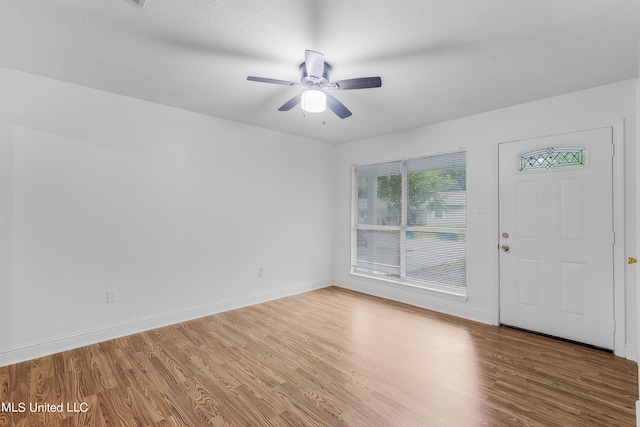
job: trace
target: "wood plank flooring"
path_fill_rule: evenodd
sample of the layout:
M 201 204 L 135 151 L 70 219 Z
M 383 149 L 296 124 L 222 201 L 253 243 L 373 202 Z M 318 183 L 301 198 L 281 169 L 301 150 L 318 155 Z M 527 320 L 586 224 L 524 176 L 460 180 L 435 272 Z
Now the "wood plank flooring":
M 381 426 L 634 426 L 638 389 L 636 364 L 602 351 L 515 330 L 484 325 L 337 288 L 327 288 L 64 352 L 0 369 L 0 425 L 37 426 Z M 62 402 L 64 412 L 32 412 L 29 405 L 46 404 L 57 408 Z

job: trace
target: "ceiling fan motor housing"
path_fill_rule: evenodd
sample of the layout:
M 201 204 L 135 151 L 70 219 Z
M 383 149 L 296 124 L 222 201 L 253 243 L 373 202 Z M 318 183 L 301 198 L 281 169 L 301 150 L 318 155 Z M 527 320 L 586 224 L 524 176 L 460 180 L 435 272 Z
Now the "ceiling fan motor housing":
M 323 71 L 322 76 L 314 76 L 308 75 L 306 63 L 302 63 L 300 67 L 301 75 L 301 84 L 307 88 L 318 89 L 326 87 L 330 83 L 330 78 L 331 66 L 325 62 Z
M 382 87 L 381 77 L 365 77 L 342 80 L 334 82 L 330 81 L 331 66 L 325 61 L 322 53 L 310 50 L 305 50 L 305 62 L 299 66 L 301 75 L 300 84 L 285 80 L 251 76 L 247 76 L 247 80 L 258 82 L 305 88 L 303 92 L 296 95 L 283 104 L 277 111 L 289 111 L 302 102 L 304 111 L 315 112 L 316 108 L 309 105 L 315 95 L 318 102 L 317 112 L 323 111 L 328 108 L 339 117 L 343 119 L 352 115 L 348 108 L 324 89 L 342 90 L 364 89 Z

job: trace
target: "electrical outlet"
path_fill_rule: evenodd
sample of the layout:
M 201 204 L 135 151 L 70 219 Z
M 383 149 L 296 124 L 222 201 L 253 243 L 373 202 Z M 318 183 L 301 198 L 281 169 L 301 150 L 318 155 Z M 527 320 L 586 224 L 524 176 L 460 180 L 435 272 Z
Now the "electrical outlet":
M 259 277 L 264 277 L 264 269 L 262 268 L 260 268 L 258 274 Z
M 107 303 L 112 303 L 117 302 L 118 298 L 117 290 L 116 289 L 112 289 L 107 291 Z

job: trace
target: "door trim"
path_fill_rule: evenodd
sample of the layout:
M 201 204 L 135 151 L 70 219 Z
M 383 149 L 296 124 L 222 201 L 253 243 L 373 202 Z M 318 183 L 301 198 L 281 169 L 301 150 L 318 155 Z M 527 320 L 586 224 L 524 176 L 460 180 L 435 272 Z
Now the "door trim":
M 615 242 L 613 246 L 614 312 L 614 354 L 635 361 L 637 357 L 637 349 L 626 347 L 626 310 L 625 297 L 626 293 L 625 278 L 626 266 L 625 249 L 626 245 L 625 230 L 625 191 L 624 142 L 625 120 L 621 119 L 598 126 L 576 129 L 567 129 L 529 136 L 523 136 L 513 139 L 497 141 L 493 148 L 493 157 L 496 164 L 493 180 L 494 184 L 493 189 L 494 201 L 493 205 L 495 214 L 493 220 L 494 238 L 493 242 L 496 249 L 494 253 L 493 272 L 495 279 L 493 293 L 493 321 L 495 325 L 500 325 L 500 279 L 499 254 L 498 250 L 499 242 L 499 145 L 508 143 L 531 139 L 605 128 L 610 128 L 612 132 L 612 143 L 615 151 L 612 164 L 613 174 L 612 178 L 613 188 L 613 224 L 615 235 Z

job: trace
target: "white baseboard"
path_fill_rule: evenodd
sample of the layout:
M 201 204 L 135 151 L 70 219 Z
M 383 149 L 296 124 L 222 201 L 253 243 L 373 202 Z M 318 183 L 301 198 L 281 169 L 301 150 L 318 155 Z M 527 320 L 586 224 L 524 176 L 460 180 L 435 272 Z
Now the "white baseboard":
M 446 296 L 439 297 L 431 295 L 425 292 L 420 292 L 407 289 L 407 290 L 391 286 L 380 285 L 366 281 L 359 281 L 347 283 L 335 282 L 336 286 L 355 291 L 427 309 L 487 324 L 493 324 L 492 314 L 478 311 L 464 307 L 457 301 Z
M 638 362 L 638 351 L 636 347 L 627 345 L 625 348 L 625 354 L 622 356 L 628 359 L 633 361 Z
M 42 340 L 26 343 L 0 350 L 0 367 L 5 366 L 64 351 L 169 325 L 207 316 L 272 300 L 331 286 L 332 282 L 329 280 L 279 289 L 263 293 L 234 298 L 190 308 L 127 321 L 73 333 L 61 335 Z
M 640 400 L 639 400 L 637 401 L 636 402 L 636 426 L 640 426 Z

